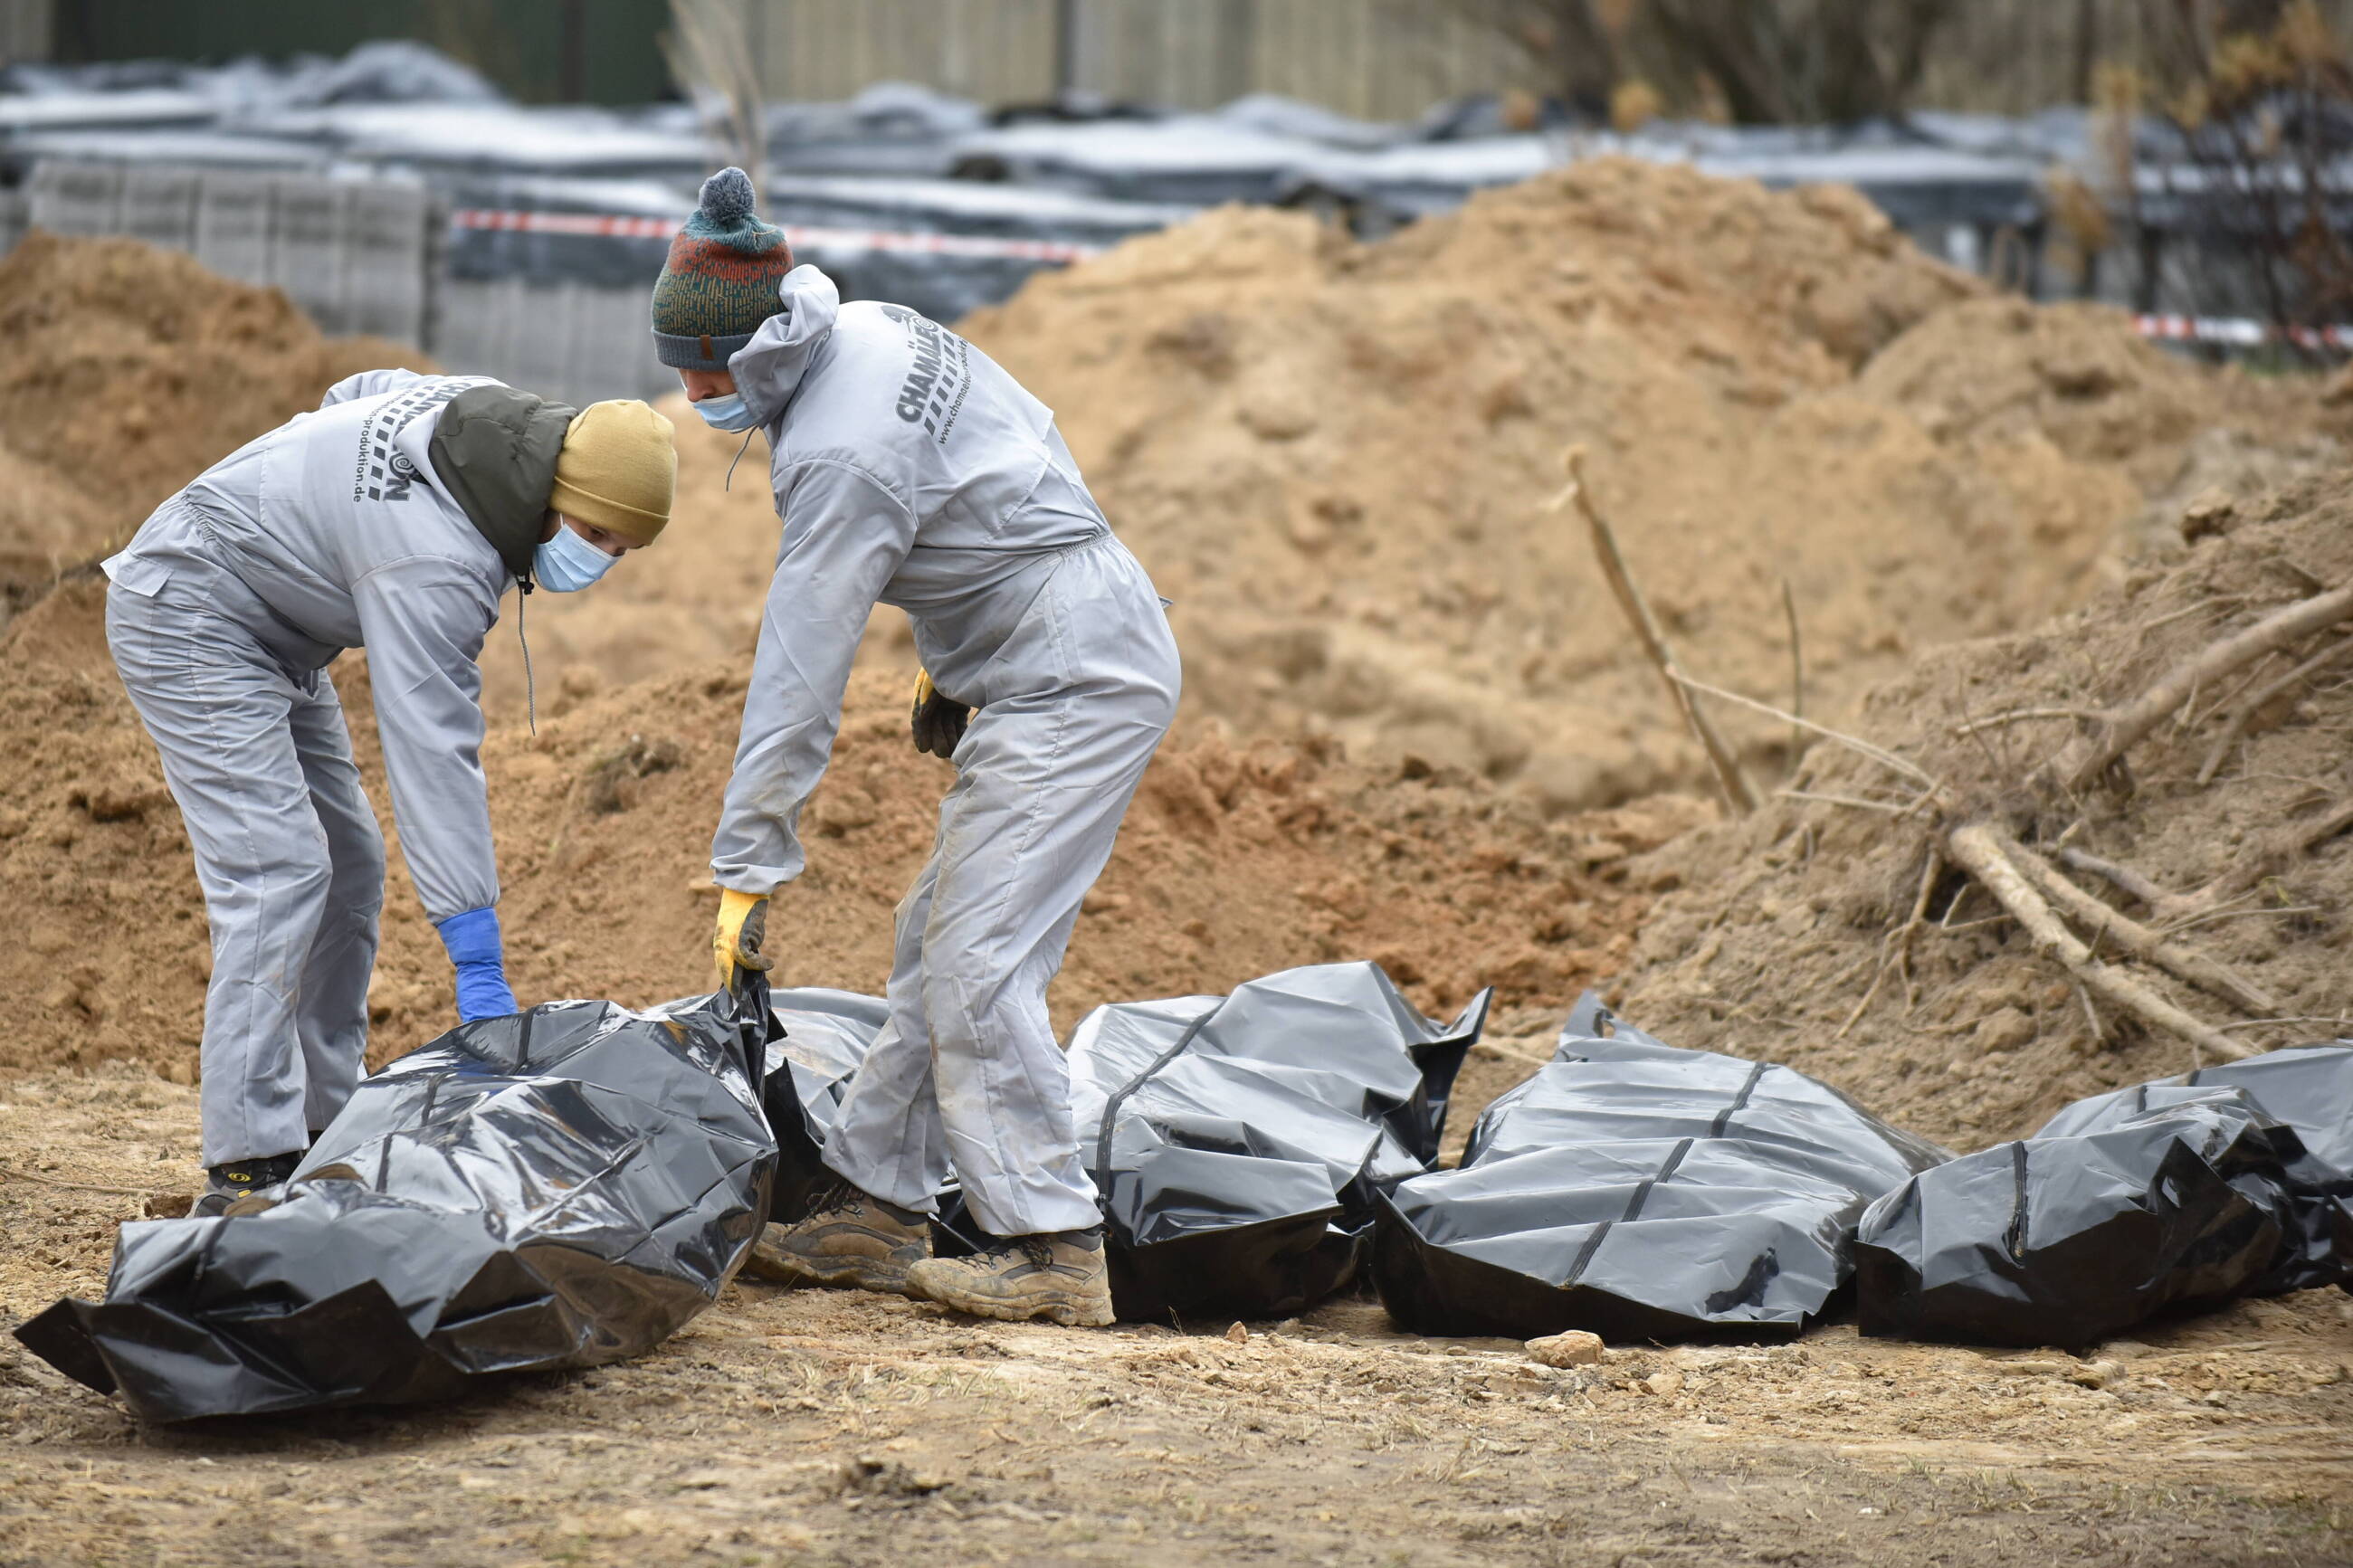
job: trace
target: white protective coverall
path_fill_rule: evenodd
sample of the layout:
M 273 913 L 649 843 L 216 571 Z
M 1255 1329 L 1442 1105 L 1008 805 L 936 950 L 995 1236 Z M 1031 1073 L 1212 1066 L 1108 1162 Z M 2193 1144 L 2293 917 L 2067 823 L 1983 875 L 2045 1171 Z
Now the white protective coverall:
M 1125 808 L 1176 709 L 1181 669 L 1163 605 L 1142 568 L 1111 532 L 1046 408 L 976 348 L 908 309 L 873 302 L 841 303 L 830 279 L 804 265 L 782 280 L 784 306 L 729 363 L 737 388 L 768 431 L 782 536 L 712 860 L 720 886 L 764 894 L 803 869 L 796 820 L 827 765 L 854 655 L 877 601 L 908 612 L 919 654 L 941 693 L 976 710 L 955 758 L 932 856 L 898 910 L 889 1022 L 854 1079 L 824 1152 L 829 1168 L 879 1198 L 929 1213 L 952 1165 L 978 1223 L 998 1236 L 1077 1230 L 1101 1222 L 1072 1128 L 1067 1069 L 1044 1004 L 1085 894 L 1106 863 Z M 770 921 L 769 951 L 790 966 L 789 929 Z
M 107 561 L 109 645 L 183 814 L 206 902 L 214 954 L 201 1054 L 204 1162 L 207 1166 L 302 1150 L 348 1099 L 362 1068 L 385 872 L 384 843 L 360 781 L 328 664 L 346 647 L 364 646 L 401 844 L 421 901 L 433 920 L 495 905 L 499 893 L 480 747 L 478 655 L 513 574 L 439 481 L 426 451 L 444 404 L 485 378 L 369 371 L 332 387 L 321 406 L 245 446 L 162 505 L 122 552 Z

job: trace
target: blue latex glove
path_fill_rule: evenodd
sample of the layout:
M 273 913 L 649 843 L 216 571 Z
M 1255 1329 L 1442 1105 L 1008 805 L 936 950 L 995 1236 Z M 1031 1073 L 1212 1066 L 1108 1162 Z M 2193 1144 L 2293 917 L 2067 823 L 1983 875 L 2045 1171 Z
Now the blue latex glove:
M 456 970 L 457 1005 L 461 1023 L 510 1015 L 519 1010 L 504 974 L 501 930 L 494 908 L 484 908 L 462 912 L 435 923 Z

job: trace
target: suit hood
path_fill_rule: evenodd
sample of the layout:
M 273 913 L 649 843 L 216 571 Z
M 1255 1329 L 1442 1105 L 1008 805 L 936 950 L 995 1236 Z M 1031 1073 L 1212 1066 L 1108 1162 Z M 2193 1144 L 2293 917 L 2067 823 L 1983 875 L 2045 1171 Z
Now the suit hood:
M 427 451 L 440 482 L 516 579 L 528 578 L 548 506 L 558 456 L 576 411 L 568 405 L 498 384 L 470 387 L 451 399 L 439 416 Z
M 786 275 L 778 290 L 785 308 L 762 324 L 747 345 L 732 355 L 727 364 L 740 395 L 763 425 L 772 425 L 783 413 L 838 321 L 840 302 L 837 285 L 814 265 L 801 265 Z

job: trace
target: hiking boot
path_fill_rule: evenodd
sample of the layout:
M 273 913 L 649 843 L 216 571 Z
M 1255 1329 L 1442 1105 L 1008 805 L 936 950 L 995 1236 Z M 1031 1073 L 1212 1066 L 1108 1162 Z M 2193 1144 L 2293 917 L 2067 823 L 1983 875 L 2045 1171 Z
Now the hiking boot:
M 855 1288 L 887 1293 L 908 1295 L 910 1268 L 931 1258 L 931 1230 L 928 1216 L 877 1198 L 844 1180 L 829 1190 L 808 1215 L 792 1225 L 769 1224 L 744 1265 L 752 1275 L 775 1283 Z
M 908 1270 L 909 1293 L 973 1315 L 1011 1321 L 1044 1318 L 1067 1327 L 1102 1327 L 1114 1321 L 1103 1236 L 1099 1229 L 1008 1237 L 988 1249 L 968 1258 L 925 1260 Z
M 191 1215 L 198 1217 L 214 1217 L 234 1213 L 253 1213 L 270 1206 L 303 1156 L 298 1152 L 289 1152 L 262 1158 L 230 1162 L 209 1168 L 207 1186 L 190 1208 Z M 249 1205 L 248 1200 L 264 1200 Z

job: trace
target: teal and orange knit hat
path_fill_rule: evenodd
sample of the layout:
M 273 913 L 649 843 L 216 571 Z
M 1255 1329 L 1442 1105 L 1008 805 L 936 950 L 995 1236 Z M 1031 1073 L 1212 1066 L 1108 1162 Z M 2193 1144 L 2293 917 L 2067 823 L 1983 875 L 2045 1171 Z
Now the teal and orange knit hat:
M 755 193 L 744 170 L 730 166 L 709 177 L 701 187 L 698 208 L 674 238 L 651 298 L 651 325 L 661 363 L 680 369 L 725 371 L 730 355 L 744 346 L 762 323 L 782 309 L 778 284 L 795 264 L 784 231 L 757 218 L 753 210 Z

